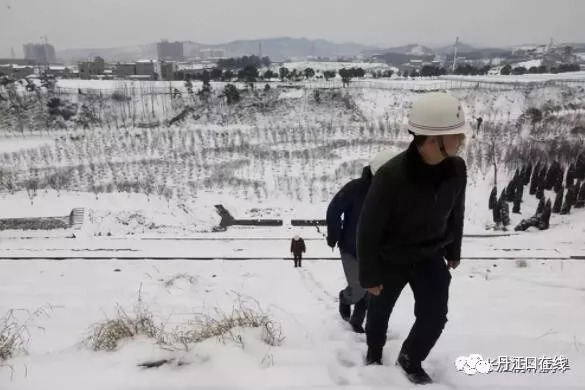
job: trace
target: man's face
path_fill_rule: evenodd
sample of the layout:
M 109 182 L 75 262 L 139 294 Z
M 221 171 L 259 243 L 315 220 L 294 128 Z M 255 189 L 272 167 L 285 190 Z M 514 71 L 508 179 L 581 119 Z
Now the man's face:
M 465 134 L 454 134 L 452 135 L 447 135 L 443 136 L 443 140 L 446 152 L 450 156 L 454 156 L 458 154 L 460 150 L 464 145 L 465 141 Z

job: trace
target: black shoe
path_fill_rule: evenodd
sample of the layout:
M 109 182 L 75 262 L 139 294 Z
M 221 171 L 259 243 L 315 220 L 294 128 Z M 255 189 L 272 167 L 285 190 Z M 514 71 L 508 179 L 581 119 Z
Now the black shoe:
M 382 355 L 383 349 L 381 348 L 376 348 L 368 347 L 366 358 L 366 365 L 382 365 Z
M 351 306 L 343 302 L 343 291 L 339 291 L 339 312 L 343 320 L 348 321 L 349 321 L 351 314 Z
M 401 367 L 410 381 L 415 384 L 428 384 L 432 383 L 432 380 L 428 374 L 423 369 L 420 362 L 412 362 L 406 354 L 400 353 L 396 363 L 398 365 Z
M 355 333 L 359 333 L 361 334 L 365 333 L 365 331 L 362 325 L 363 324 L 359 324 L 353 323 L 350 321 L 350 324 L 352 328 Z

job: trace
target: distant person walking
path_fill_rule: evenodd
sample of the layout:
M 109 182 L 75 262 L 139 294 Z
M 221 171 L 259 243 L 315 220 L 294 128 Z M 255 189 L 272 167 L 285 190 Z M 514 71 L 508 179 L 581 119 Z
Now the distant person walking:
M 479 133 L 481 126 L 483 122 L 483 118 L 482 117 L 478 117 L 477 120 L 477 132 Z
M 347 286 L 339 292 L 339 312 L 343 320 L 348 321 L 355 333 L 364 333 L 363 323 L 366 313 L 368 298 L 366 291 L 360 284 L 359 280 L 358 265 L 356 250 L 356 238 L 357 224 L 360 216 L 362 205 L 370 186 L 373 176 L 378 168 L 391 158 L 394 153 L 390 150 L 384 150 L 376 155 L 369 164 L 363 168 L 361 177 L 347 182 L 335 195 L 329 204 L 326 215 L 327 225 L 327 243 L 333 250 L 337 244 L 339 248 L 343 269 L 345 274 Z M 352 315 L 351 311 L 351 305 L 355 307 Z
M 293 255 L 294 267 L 302 267 L 302 254 L 306 252 L 306 248 L 304 240 L 298 235 L 295 235 L 291 242 L 290 251 Z

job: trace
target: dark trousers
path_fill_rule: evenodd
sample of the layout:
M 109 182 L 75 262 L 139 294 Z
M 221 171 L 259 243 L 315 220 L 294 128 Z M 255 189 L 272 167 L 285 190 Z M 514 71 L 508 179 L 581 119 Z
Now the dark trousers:
M 365 293 L 367 294 L 354 305 L 354 309 L 350 318 L 349 322 L 354 325 L 362 325 L 365 318 L 369 300 L 371 295 L 369 293 Z
M 385 345 L 389 319 L 396 302 L 406 284 L 409 284 L 413 292 L 415 303 L 414 312 L 416 319 L 407 338 L 403 343 L 401 352 L 407 354 L 412 362 L 424 361 L 440 336 L 447 320 L 448 304 L 448 292 L 451 279 L 451 275 L 442 256 L 437 256 L 413 265 L 394 267 L 386 273 L 382 291 L 379 296 L 371 296 L 367 313 L 366 329 L 367 343 L 369 348 L 381 350 Z
M 294 267 L 301 267 L 302 257 L 302 253 L 294 253 L 293 255 L 294 263 Z

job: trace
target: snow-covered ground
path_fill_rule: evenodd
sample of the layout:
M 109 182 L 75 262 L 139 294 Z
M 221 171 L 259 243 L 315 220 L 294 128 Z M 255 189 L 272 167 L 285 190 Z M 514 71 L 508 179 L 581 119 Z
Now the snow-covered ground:
M 550 80 L 560 81 L 567 80 L 576 80 L 581 81 L 585 79 L 585 71 L 581 71 L 577 72 L 572 72 L 553 74 L 552 73 L 542 74 L 506 75 L 473 76 L 463 76 L 457 75 L 441 76 L 442 79 L 473 81 L 514 83 L 521 82 L 540 82 Z
M 532 67 L 538 67 L 542 65 L 542 59 L 536 59 L 532 60 L 529 60 L 517 63 L 512 66 L 515 67 L 526 67 L 524 68 L 529 69 Z
M 28 355 L 21 355 L 7 362 L 12 367 L 0 366 L 0 387 L 13 390 L 38 389 L 232 389 L 284 388 L 307 389 L 345 389 L 412 388 L 394 365 L 397 353 L 413 321 L 413 296 L 406 287 L 391 317 L 388 343 L 384 352 L 384 367 L 364 367 L 365 337 L 351 333 L 337 314 L 336 295 L 345 283 L 340 263 L 306 260 L 301 269 L 295 269 L 289 261 L 259 261 L 108 261 L 94 262 L 0 261 L 0 313 L 12 309 L 41 310 L 42 314 L 29 321 Z M 585 263 L 576 261 L 528 261 L 528 266 L 520 269 L 514 261 L 470 261 L 454 270 L 450 295 L 449 321 L 443 335 L 424 365 L 438 383 L 427 387 L 431 389 L 580 389 L 585 378 L 585 340 L 583 302 Z M 251 308 L 257 307 L 279 325 L 285 338 L 280 347 L 264 344 L 261 329 L 237 329 L 221 341 L 214 338 L 184 347 L 163 348 L 145 337 L 124 341 L 114 352 L 94 352 L 81 343 L 91 326 L 114 316 L 118 304 L 131 315 L 140 293 L 144 308 L 152 312 L 154 321 L 169 330 L 194 318 L 197 313 L 215 314 L 217 309 L 229 313 L 242 299 Z M 474 353 L 485 357 L 568 358 L 569 370 L 563 373 L 496 373 L 468 375 L 455 370 L 454 359 Z M 187 364 L 180 366 L 173 364 L 151 369 L 141 368 L 138 364 L 163 358 L 175 358 Z M 29 314 L 18 312 L 24 320 Z
M 110 235 L 116 237 L 132 236 L 193 237 L 199 233 L 210 234 L 220 221 L 215 206 L 221 204 L 237 219 L 281 219 L 285 228 L 290 227 L 290 219 L 325 219 L 329 200 L 312 202 L 296 201 L 276 196 L 262 201 L 244 199 L 236 193 L 217 191 L 202 192 L 193 197 L 167 199 L 161 196 L 130 193 L 107 193 L 59 192 L 52 190 L 39 190 L 32 200 L 26 191 L 0 195 L 3 218 L 67 217 L 75 207 L 85 209 L 84 232 L 85 237 Z M 476 171 L 469 174 L 466 203 L 465 233 L 469 235 L 491 233 L 492 229 L 492 211 L 488 209 L 488 199 L 493 183 L 493 173 Z M 552 214 L 551 219 L 551 232 L 584 220 L 585 209 L 573 209 L 570 215 Z M 511 229 L 522 220 L 533 216 L 539 202 L 536 198 L 526 193 L 523 198 L 520 214 L 510 213 Z M 64 237 L 70 235 L 70 231 L 44 232 L 0 230 L 0 237 L 31 237 L 36 235 Z M 553 191 L 545 191 L 545 196 L 554 202 L 555 195 Z M 500 171 L 500 180 L 513 176 Z M 274 237 L 270 233 L 264 237 Z

